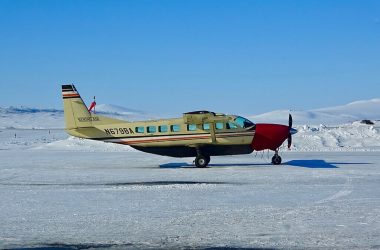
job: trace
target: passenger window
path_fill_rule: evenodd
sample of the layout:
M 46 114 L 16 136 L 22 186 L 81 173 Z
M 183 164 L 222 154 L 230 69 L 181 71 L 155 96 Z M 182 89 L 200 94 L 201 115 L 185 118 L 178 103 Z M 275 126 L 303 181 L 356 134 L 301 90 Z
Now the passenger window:
M 231 122 L 227 122 L 229 123 L 226 123 L 226 129 L 236 129 L 239 127 L 237 125 Z
M 203 123 L 203 130 L 210 130 L 210 124 L 209 123 L 205 123 L 204 125 Z
M 136 127 L 135 130 L 136 133 L 144 133 L 144 127 Z
M 168 132 L 168 126 L 166 125 L 162 125 L 158 127 L 159 132 L 163 133 Z
M 154 126 L 148 126 L 147 128 L 147 132 L 150 133 L 155 133 L 156 131 L 156 127 Z
M 174 132 L 180 132 L 180 125 L 171 125 L 171 131 Z
M 222 128 L 224 127 L 222 122 L 217 122 L 216 124 L 215 122 L 215 128 L 218 130 L 224 129 Z
M 195 131 L 197 129 L 195 124 L 188 124 L 187 126 L 187 130 L 190 131 Z

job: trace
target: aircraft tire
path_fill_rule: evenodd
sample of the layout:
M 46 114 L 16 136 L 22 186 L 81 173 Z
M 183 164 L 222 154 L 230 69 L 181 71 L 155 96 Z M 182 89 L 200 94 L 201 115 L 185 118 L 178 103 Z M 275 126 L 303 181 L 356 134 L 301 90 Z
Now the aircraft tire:
M 276 165 L 280 165 L 282 161 L 281 157 L 278 155 L 274 155 L 272 158 L 272 164 Z
M 196 157 L 195 162 L 196 167 L 200 168 L 204 168 L 208 165 L 209 161 L 208 158 L 202 155 L 200 155 Z

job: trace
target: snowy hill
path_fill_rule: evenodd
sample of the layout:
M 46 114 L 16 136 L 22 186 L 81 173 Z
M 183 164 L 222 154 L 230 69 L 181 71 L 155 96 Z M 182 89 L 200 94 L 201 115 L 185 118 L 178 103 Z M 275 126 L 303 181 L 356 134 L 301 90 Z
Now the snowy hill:
M 116 105 L 104 104 L 100 104 L 96 106 L 96 111 L 99 113 L 109 114 L 122 115 L 128 116 L 129 115 L 137 115 L 137 114 L 141 115 L 145 114 L 145 112 L 137 110 L 127 108 Z
M 42 109 L 22 107 L 12 107 L 0 108 L 0 129 L 60 129 L 64 128 L 64 117 L 63 110 L 51 109 Z M 100 104 L 95 107 L 98 114 L 105 115 L 124 120 L 139 120 L 155 118 L 154 116 L 145 113 L 141 111 L 135 110 L 113 105 Z
M 380 99 L 371 99 L 373 100 L 368 100 L 353 102 L 346 105 L 317 109 L 306 111 L 291 111 L 294 124 L 299 125 L 307 124 L 310 125 L 317 125 L 321 124 L 328 125 L 337 125 L 365 119 L 374 120 L 380 120 Z M 257 123 L 273 123 L 288 124 L 288 118 L 289 110 L 278 110 L 275 111 L 253 116 L 248 116 L 251 120 Z

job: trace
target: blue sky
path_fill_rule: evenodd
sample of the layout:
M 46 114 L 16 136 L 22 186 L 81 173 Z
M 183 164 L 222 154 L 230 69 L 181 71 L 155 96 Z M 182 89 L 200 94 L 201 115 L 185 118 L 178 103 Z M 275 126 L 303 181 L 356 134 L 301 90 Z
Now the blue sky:
M 96 95 L 98 103 L 114 104 L 159 114 L 179 114 L 186 111 L 205 109 L 229 113 L 256 114 L 277 109 L 294 109 L 301 110 L 343 104 L 356 100 L 380 97 L 380 1 L 205 1 L 53 1 L 16 1 L 0 0 L 0 106 L 20 106 L 61 108 L 60 83 L 74 83 L 88 104 L 92 95 Z

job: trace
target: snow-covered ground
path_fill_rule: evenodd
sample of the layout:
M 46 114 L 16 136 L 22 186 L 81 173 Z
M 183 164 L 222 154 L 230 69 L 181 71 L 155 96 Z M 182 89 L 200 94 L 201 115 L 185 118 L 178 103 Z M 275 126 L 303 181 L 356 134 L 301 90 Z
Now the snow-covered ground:
M 335 145 L 332 140 L 322 148 L 326 151 L 343 151 L 339 152 L 309 152 L 281 151 L 284 163 L 281 167 L 269 164 L 271 155 L 266 152 L 242 156 L 213 157 L 209 169 L 195 169 L 190 158 L 180 159 L 145 154 L 125 146 L 67 137 L 63 130 L 0 130 L 0 248 L 39 247 L 62 249 L 108 248 L 112 249 L 159 248 L 206 248 L 210 247 L 302 249 L 306 248 L 363 249 L 379 248 L 380 244 L 380 156 L 378 151 L 370 151 L 367 146 L 378 138 L 378 130 L 368 125 L 354 124 L 346 128 L 304 127 L 305 132 L 300 131 L 294 138 L 295 148 L 300 151 L 300 142 L 310 140 L 319 134 L 348 134 L 340 143 L 356 142 L 356 138 L 350 138 L 350 133 L 367 134 L 357 139 L 363 143 L 355 150 Z M 315 140 L 313 145 L 321 149 L 319 140 Z M 300 134 L 306 138 L 297 138 Z M 377 146 L 370 150 L 379 150 Z
M 268 158 L 254 155 L 227 157 L 213 157 L 210 168 L 202 169 L 193 168 L 192 159 L 179 159 L 149 155 L 135 151 L 119 152 L 89 152 L 85 149 L 78 151 L 35 149 L 0 150 L 0 248 L 16 248 L 21 247 L 55 249 L 84 249 L 93 248 L 132 249 L 141 248 L 162 249 L 224 247 L 234 248 L 339 249 L 375 249 L 380 247 L 380 158 L 378 152 L 299 153 L 283 152 L 284 165 L 278 166 L 271 165 Z
M 92 141 L 69 137 L 63 130 L 63 113 L 59 110 L 16 108 L 0 108 L 0 248 L 55 249 L 92 249 L 96 248 L 125 249 L 209 248 L 340 249 L 379 249 L 380 244 L 380 130 L 378 99 L 321 110 L 293 113 L 297 134 L 293 136 L 293 148 L 289 152 L 285 147 L 281 149 L 284 165 L 274 166 L 269 163 L 272 153 L 266 152 L 242 156 L 213 157 L 209 168 L 199 169 L 194 167 L 190 158 L 179 159 L 152 155 L 139 152 L 127 146 Z M 98 111 L 115 117 L 134 120 L 148 116 L 142 112 L 104 104 Z M 255 122 L 274 122 L 287 123 L 287 110 L 250 118 Z M 359 123 L 360 119 L 372 119 L 376 124 L 370 125 Z

